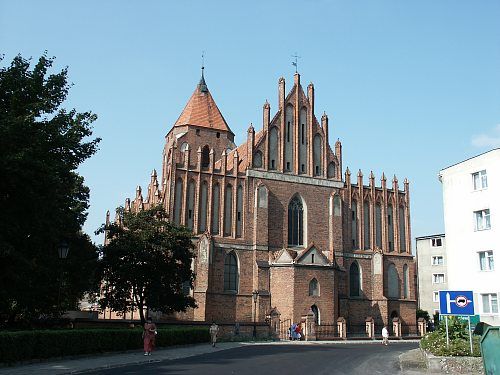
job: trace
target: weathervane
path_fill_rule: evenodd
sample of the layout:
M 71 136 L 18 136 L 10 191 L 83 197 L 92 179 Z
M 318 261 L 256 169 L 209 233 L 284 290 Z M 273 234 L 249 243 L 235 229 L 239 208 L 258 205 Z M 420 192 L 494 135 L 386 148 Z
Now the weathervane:
M 295 66 L 295 73 L 298 73 L 298 59 L 301 57 L 297 55 L 297 52 L 295 52 L 295 55 L 290 56 L 292 57 L 296 60 L 293 62 L 292 61 L 292 65 Z

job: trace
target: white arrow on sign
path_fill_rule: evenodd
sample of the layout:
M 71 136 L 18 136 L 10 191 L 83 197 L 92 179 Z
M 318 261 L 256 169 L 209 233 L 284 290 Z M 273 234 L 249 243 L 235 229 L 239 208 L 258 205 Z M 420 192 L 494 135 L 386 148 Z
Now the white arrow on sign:
M 451 303 L 452 303 L 449 291 L 447 294 L 446 292 L 446 305 L 447 313 L 450 314 L 451 314 Z

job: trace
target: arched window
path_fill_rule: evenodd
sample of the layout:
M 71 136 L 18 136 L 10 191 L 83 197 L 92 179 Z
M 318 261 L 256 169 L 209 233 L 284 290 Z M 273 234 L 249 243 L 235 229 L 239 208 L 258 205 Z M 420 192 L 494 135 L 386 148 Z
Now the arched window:
M 388 268 L 387 272 L 388 288 L 388 297 L 391 298 L 400 298 L 399 283 L 398 274 L 395 266 L 391 263 Z
M 313 150 L 314 172 L 314 176 L 318 176 L 322 175 L 322 138 L 319 134 L 316 134 L 314 138 L 313 146 Z
M 208 168 L 209 164 L 209 156 L 210 150 L 208 145 L 206 145 L 202 148 L 201 161 L 201 167 L 204 168 Z
M 174 211 L 174 223 L 178 225 L 181 224 L 181 215 L 183 196 L 183 182 L 181 178 L 180 178 L 176 180 L 175 190 Z
M 409 278 L 409 272 L 407 264 L 404 264 L 403 269 L 403 289 L 404 297 L 402 297 L 406 299 L 409 298 L 409 286 L 408 282 Z
M 272 127 L 269 134 L 269 164 L 268 168 L 271 170 L 275 170 L 277 169 L 278 159 L 278 131 L 276 127 Z
M 186 212 L 186 225 L 189 229 L 193 229 L 194 215 L 194 209 L 195 187 L 195 181 L 191 180 L 188 185 L 187 199 Z
M 327 175 L 328 178 L 334 178 L 336 173 L 335 166 L 336 165 L 332 162 L 330 162 L 328 166 Z
M 371 241 L 370 220 L 370 206 L 368 201 L 365 201 L 363 207 L 364 227 L 364 249 L 370 249 L 371 247 Z
M 218 183 L 217 183 L 213 186 L 212 193 L 212 205 L 213 203 L 212 210 L 212 234 L 219 234 L 219 230 L 220 210 L 220 187 Z
M 188 144 L 187 142 L 183 142 L 181 145 L 180 150 L 181 152 L 185 152 L 188 148 Z
M 201 188 L 200 205 L 199 228 L 199 232 L 203 233 L 206 231 L 207 227 L 207 205 L 208 189 L 208 185 L 206 181 L 203 181 L 202 184 Z
M 360 279 L 360 272 L 358 264 L 355 262 L 353 262 L 350 267 L 349 272 L 349 295 L 352 297 L 359 297 L 360 295 L 360 284 L 361 286 Z
M 319 284 L 316 278 L 314 278 L 310 281 L 309 286 L 309 296 L 318 296 L 320 295 Z
M 236 227 L 236 234 L 239 238 L 242 234 L 243 216 L 243 189 L 241 185 L 239 185 L 237 189 L 237 211 L 236 216 L 237 214 L 236 220 L 237 218 Z
M 288 245 L 295 246 L 303 246 L 304 242 L 303 238 L 304 224 L 304 213 L 302 201 L 299 196 L 296 195 L 290 202 L 288 206 Z
M 232 235 L 232 223 L 233 195 L 233 189 L 231 183 L 226 186 L 224 201 L 224 235 L 228 236 Z
M 380 250 L 382 247 L 382 215 L 381 206 L 378 202 L 375 207 L 375 217 L 376 241 L 376 245 Z
M 307 152 L 308 141 L 307 140 L 307 108 L 302 108 L 300 112 L 299 135 L 299 174 L 303 174 L 307 173 L 308 169 Z
M 403 206 L 399 206 L 399 230 L 400 248 L 400 252 L 406 252 L 406 243 L 405 222 L 405 211 Z
M 224 262 L 224 291 L 231 291 L 238 292 L 238 265 L 236 256 L 234 252 L 230 252 L 230 253 L 226 255 Z
M 352 227 L 351 225 L 352 232 L 351 230 L 352 238 L 352 248 L 355 249 L 359 249 L 358 230 L 358 218 L 357 201 L 353 200 L 352 203 L 351 215 L 352 223 L 351 221 Z
M 253 167 L 257 168 L 261 168 L 263 164 L 262 155 L 263 154 L 259 151 L 257 151 L 254 153 L 253 160 Z
M 393 209 L 391 204 L 390 203 L 387 207 L 387 215 L 388 235 L 388 241 L 389 251 L 393 251 L 394 249 L 394 230 L 393 213 Z
M 293 154 L 294 142 L 294 109 L 292 105 L 287 105 L 285 113 L 285 140 L 284 144 L 285 148 L 285 171 L 291 171 L 293 168 L 294 152 Z
M 341 200 L 338 194 L 334 196 L 334 202 L 333 200 L 334 206 L 334 216 L 339 217 L 341 216 Z

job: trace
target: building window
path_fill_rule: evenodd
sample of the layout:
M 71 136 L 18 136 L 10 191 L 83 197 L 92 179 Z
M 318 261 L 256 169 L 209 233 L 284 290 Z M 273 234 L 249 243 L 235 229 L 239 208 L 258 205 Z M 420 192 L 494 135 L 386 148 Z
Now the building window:
M 483 271 L 492 271 L 494 270 L 494 266 L 493 251 L 489 250 L 491 251 L 484 251 L 478 252 L 479 256 L 479 260 L 480 270 Z
M 220 132 L 216 132 L 216 138 L 220 138 Z
M 263 163 L 262 160 L 263 159 L 262 154 L 260 151 L 258 151 L 254 154 L 253 165 L 256 168 L 261 168 Z
M 182 282 L 182 292 L 184 296 L 189 296 L 191 293 L 191 287 L 190 282 L 189 280 Z
M 432 238 L 431 241 L 431 247 L 441 247 L 442 245 L 442 238 Z
M 439 293 L 438 291 L 434 291 L 433 294 L 433 302 L 439 302 Z
M 202 149 L 201 162 L 201 166 L 202 168 L 206 168 L 209 166 L 210 156 L 210 150 L 208 145 L 205 145 Z
M 388 278 L 388 297 L 391 298 L 400 298 L 399 281 L 398 274 L 395 265 L 391 263 L 388 268 L 387 276 Z
M 358 220 L 357 205 L 357 201 L 353 200 L 352 202 L 351 219 L 351 225 L 352 243 L 353 249 L 359 249 L 358 232 Z
M 443 256 L 432 256 L 432 265 L 442 265 L 444 264 L 444 260 Z
M 475 190 L 479 190 L 486 189 L 487 187 L 487 177 L 486 170 L 483 170 L 472 174 L 473 184 L 474 191 Z
M 476 211 L 474 212 L 475 224 L 475 230 L 477 231 L 490 229 L 491 228 L 490 217 L 490 210 L 488 209 L 483 209 L 485 210 Z
M 359 297 L 360 295 L 360 273 L 359 268 L 356 262 L 353 262 L 350 267 L 349 274 L 349 295 L 352 297 Z
M 196 129 L 196 135 L 199 136 L 200 136 L 200 129 Z
M 227 254 L 225 258 L 224 267 L 224 291 L 233 291 L 237 292 L 238 288 L 238 268 L 236 256 L 232 251 L 231 253 Z
M 408 297 L 409 299 L 409 286 L 408 282 L 409 278 L 409 270 L 407 265 L 405 264 L 403 267 L 403 298 L 407 299 Z
M 309 296 L 319 296 L 319 284 L 317 280 L 317 279 L 314 278 L 310 281 L 309 286 Z
M 303 205 L 300 197 L 296 196 L 289 202 L 288 208 L 288 245 L 295 246 L 303 246 L 304 243 L 303 238 L 303 231 L 304 225 L 303 221 L 304 217 Z
M 483 313 L 493 313 L 498 314 L 498 303 L 497 294 L 495 293 L 492 293 L 488 294 L 481 294 L 482 304 L 482 309 Z
M 433 274 L 432 276 L 432 280 L 433 284 L 437 284 L 444 283 L 445 281 L 445 275 L 443 273 L 439 273 L 437 274 Z

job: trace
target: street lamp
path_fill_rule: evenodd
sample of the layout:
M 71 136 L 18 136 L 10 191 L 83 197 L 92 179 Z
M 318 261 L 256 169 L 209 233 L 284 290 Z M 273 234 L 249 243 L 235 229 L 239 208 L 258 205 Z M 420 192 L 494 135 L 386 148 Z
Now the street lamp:
M 58 251 L 58 255 L 60 260 L 66 259 L 68 255 L 69 250 L 69 246 L 67 242 L 63 240 L 59 245 L 57 249 Z M 62 284 L 63 272 L 62 265 L 60 265 L 59 289 L 58 292 L 58 304 L 57 302 L 58 310 L 58 314 L 61 309 L 60 302 Z
M 256 289 L 252 293 L 253 303 L 254 301 L 254 308 L 253 327 L 253 336 L 254 340 L 255 340 L 257 336 L 256 325 L 257 305 L 257 301 L 259 293 Z

